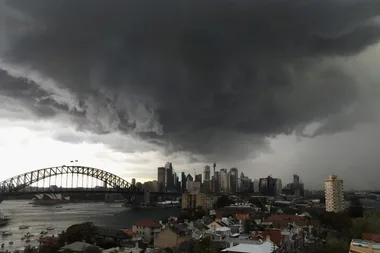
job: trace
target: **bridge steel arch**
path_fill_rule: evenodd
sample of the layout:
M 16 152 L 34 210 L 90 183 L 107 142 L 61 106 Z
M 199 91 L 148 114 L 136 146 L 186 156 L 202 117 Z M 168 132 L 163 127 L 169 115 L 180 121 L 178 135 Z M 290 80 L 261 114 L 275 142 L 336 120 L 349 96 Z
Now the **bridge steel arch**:
M 106 183 L 120 193 L 125 197 L 131 196 L 131 193 L 139 193 L 144 192 L 137 187 L 132 185 L 127 181 L 118 176 L 103 170 L 95 168 L 82 166 L 67 166 L 63 166 L 47 168 L 36 170 L 15 176 L 4 181 L 0 182 L 0 195 L 19 191 L 26 187 L 31 185 L 39 181 L 43 180 L 47 178 L 52 177 L 59 175 L 72 174 L 83 175 L 94 178 Z

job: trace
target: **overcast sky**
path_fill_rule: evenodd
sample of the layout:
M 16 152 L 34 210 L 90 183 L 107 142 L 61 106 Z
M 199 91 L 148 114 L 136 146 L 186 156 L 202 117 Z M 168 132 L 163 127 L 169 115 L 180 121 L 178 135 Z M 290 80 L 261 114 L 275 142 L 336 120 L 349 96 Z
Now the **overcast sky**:
M 77 159 L 81 165 L 96 167 L 115 173 L 128 180 L 135 176 L 139 182 L 156 179 L 158 167 L 171 160 L 176 171 L 201 172 L 204 165 L 216 162 L 218 168 L 236 167 L 253 179 L 270 175 L 289 183 L 293 173 L 298 173 L 308 189 L 322 189 L 324 178 L 333 173 L 344 179 L 346 189 L 379 189 L 377 181 L 380 171 L 380 86 L 379 82 L 380 60 L 380 1 L 360 0 L 279 0 L 265 1 L 255 0 L 149 1 L 103 1 L 25 0 L 0 1 L 0 154 L 2 165 L 0 180 L 28 171 L 45 167 L 62 165 Z

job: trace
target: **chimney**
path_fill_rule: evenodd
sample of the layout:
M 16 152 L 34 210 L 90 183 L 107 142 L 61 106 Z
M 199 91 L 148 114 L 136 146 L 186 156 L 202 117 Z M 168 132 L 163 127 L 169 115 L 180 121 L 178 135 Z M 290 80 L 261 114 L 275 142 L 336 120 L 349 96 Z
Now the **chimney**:
M 139 248 L 138 241 L 136 241 L 135 244 L 135 248 Z
M 234 246 L 232 240 L 230 243 L 230 248 Z
M 271 242 L 270 237 L 270 235 L 266 235 L 266 240 L 264 241 L 268 242 Z

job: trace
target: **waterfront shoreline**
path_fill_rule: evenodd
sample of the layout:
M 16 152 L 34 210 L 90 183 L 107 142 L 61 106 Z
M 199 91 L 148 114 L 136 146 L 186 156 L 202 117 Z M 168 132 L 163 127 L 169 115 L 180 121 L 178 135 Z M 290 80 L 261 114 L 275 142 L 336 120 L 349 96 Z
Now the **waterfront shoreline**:
M 1 231 L 10 231 L 13 235 L 4 239 L 5 247 L 3 250 L 13 251 L 17 249 L 28 245 L 34 246 L 38 245 L 38 241 L 34 238 L 29 245 L 22 241 L 21 238 L 25 233 L 29 232 L 38 236 L 42 230 L 51 225 L 55 228 L 46 235 L 56 235 L 64 231 L 73 224 L 78 224 L 86 222 L 91 222 L 97 226 L 118 229 L 131 228 L 134 222 L 141 219 L 150 219 L 161 220 L 171 216 L 176 216 L 180 214 L 180 209 L 168 209 L 150 210 L 144 209 L 138 210 L 134 210 L 124 207 L 122 203 L 116 202 L 110 203 L 101 202 L 73 203 L 62 204 L 63 207 L 58 209 L 53 206 L 36 206 L 28 204 L 31 200 L 19 200 L 11 201 L 5 200 L 0 206 L 0 211 L 11 219 L 7 226 L 0 228 Z M 30 227 L 26 230 L 18 230 L 19 225 L 29 225 Z M 9 241 L 14 241 L 13 245 L 8 245 Z

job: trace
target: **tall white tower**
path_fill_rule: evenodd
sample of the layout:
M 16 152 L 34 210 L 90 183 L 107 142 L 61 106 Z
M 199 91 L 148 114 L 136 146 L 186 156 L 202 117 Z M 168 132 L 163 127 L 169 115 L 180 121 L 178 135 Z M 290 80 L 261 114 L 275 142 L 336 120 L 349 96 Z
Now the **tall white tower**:
M 344 199 L 343 184 L 343 180 L 339 179 L 336 175 L 330 175 L 328 179 L 325 180 L 325 197 L 326 211 L 329 212 L 340 212 L 344 210 Z

